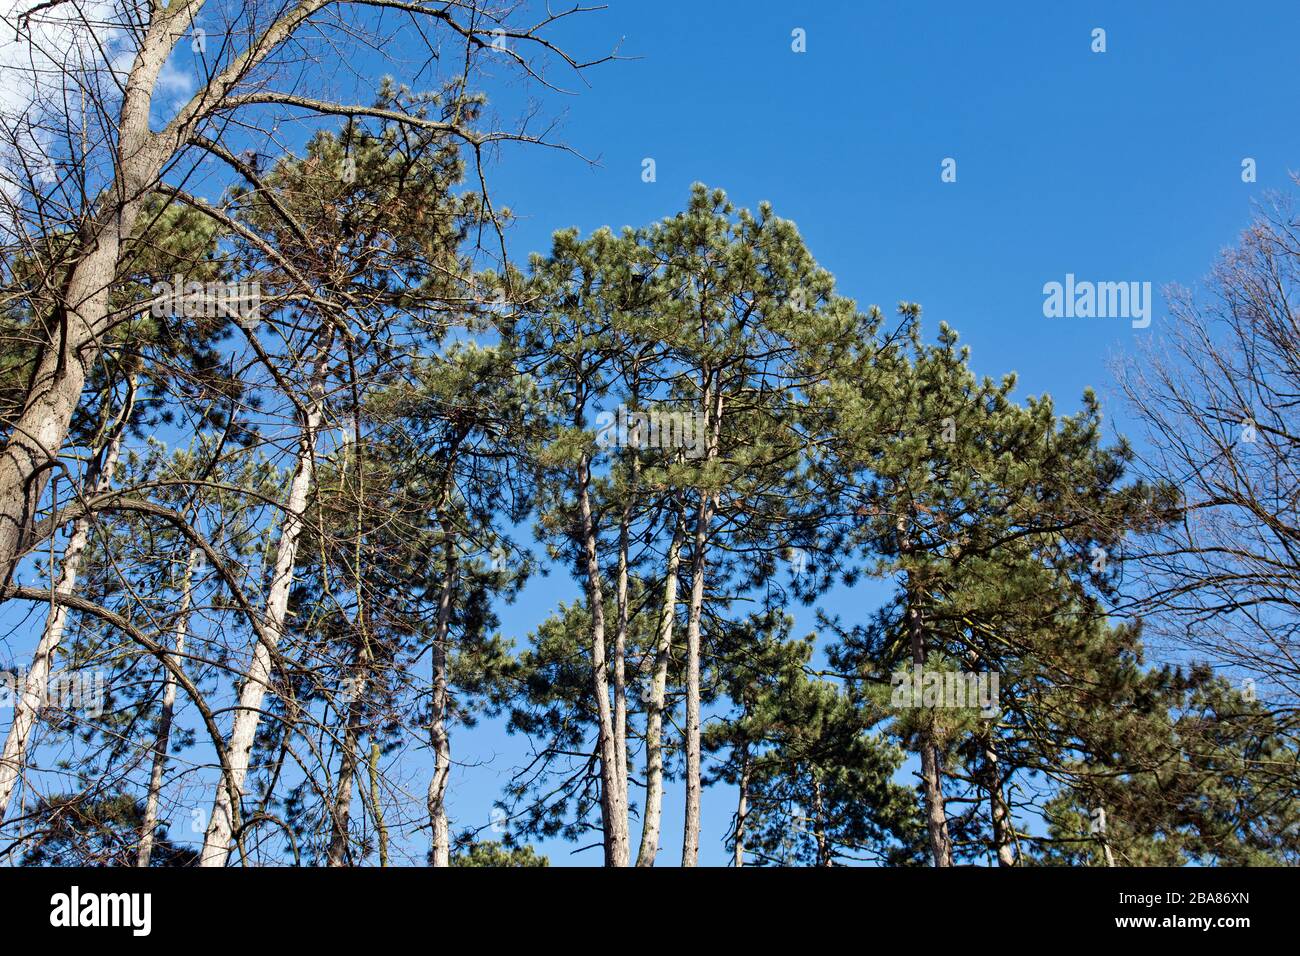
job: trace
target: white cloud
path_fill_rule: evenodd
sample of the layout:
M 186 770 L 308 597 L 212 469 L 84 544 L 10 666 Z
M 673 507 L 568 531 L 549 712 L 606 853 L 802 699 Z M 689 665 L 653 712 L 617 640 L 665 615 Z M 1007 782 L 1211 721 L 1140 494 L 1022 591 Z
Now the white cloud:
M 127 33 L 115 25 L 121 21 L 114 0 L 67 0 L 41 9 L 41 0 L 0 0 L 0 116 L 17 117 L 56 94 L 60 99 L 64 92 L 106 70 L 101 49 L 115 58 L 123 49 Z M 21 17 L 29 11 L 31 16 L 24 25 Z
M 0 0 L 0 230 L 8 241 L 21 231 L 23 197 L 31 191 L 48 192 L 57 181 L 56 166 L 68 156 L 67 140 L 78 138 L 82 112 L 88 104 L 111 105 L 117 90 L 112 73 L 123 61 L 129 66 L 132 54 L 130 34 L 123 28 L 122 8 L 117 0 L 58 0 L 51 6 L 42 6 L 42 0 Z M 99 139 L 92 110 L 87 109 L 87 132 L 94 141 Z

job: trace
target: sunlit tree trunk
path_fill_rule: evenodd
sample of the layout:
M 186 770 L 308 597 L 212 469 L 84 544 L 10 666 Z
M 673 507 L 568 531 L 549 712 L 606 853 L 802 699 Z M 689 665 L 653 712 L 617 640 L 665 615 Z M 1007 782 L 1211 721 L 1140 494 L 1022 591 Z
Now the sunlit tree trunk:
M 604 592 L 599 564 L 596 534 L 590 498 L 590 459 L 585 453 L 579 465 L 578 478 L 579 514 L 588 596 L 592 620 L 591 646 L 592 650 L 592 677 L 598 717 L 598 752 L 601 776 L 601 801 L 606 866 L 628 866 L 630 852 L 626 810 L 621 801 L 622 787 L 615 744 L 613 716 L 611 711 L 604 608 Z
M 701 657 L 701 626 L 704 598 L 709 532 L 713 519 L 717 495 L 701 488 L 697 506 L 693 542 L 691 573 L 691 590 L 687 624 L 685 693 L 686 699 L 685 747 L 686 753 L 686 791 L 682 865 L 689 867 L 697 865 L 700 833 L 700 808 L 702 788 L 701 767 L 700 705 Z M 702 406 L 707 410 L 710 429 L 707 445 L 706 463 L 717 458 L 722 410 L 721 388 L 715 388 L 710 372 L 705 372 Z
M 379 742 L 372 742 L 369 754 L 368 766 L 372 812 L 374 817 L 378 840 L 379 866 L 388 867 L 388 848 L 389 838 L 387 826 L 385 822 L 379 782 L 380 774 L 379 765 L 381 754 Z
M 685 741 L 686 757 L 686 796 L 682 866 L 697 865 L 700 823 L 701 776 L 700 701 L 700 679 L 701 627 L 706 567 L 705 556 L 708 526 L 711 519 L 711 509 L 707 496 L 702 496 L 697 510 L 692 552 L 691 587 L 686 636 L 686 671 L 685 684 L 686 706 Z
M 623 819 L 622 828 L 629 833 L 628 840 L 630 845 L 630 829 L 627 817 L 629 809 L 626 678 L 626 648 L 629 623 L 629 533 L 634 499 L 637 492 L 640 469 L 639 457 L 632 460 L 630 485 L 627 501 L 622 510 L 619 529 L 619 546 L 616 594 L 618 619 L 613 652 L 613 690 L 614 712 L 613 729 L 620 790 L 619 799 Z
M 672 538 L 667 553 L 663 600 L 656 643 L 654 665 L 647 708 L 645 749 L 646 771 L 646 791 L 642 835 L 636 866 L 649 867 L 654 865 L 659 843 L 662 811 L 663 785 L 663 748 L 662 739 L 667 677 L 671 655 L 679 582 L 680 553 L 683 535 L 680 517 L 674 514 Z
M 31 733 L 47 694 L 54 655 L 62 643 L 69 612 L 66 605 L 60 603 L 52 606 L 44 630 L 35 650 L 21 694 L 15 702 L 13 716 L 0 757 L 0 820 L 4 817 L 25 760 Z M 88 543 L 91 524 L 90 516 L 84 516 L 74 521 L 63 555 L 59 579 L 55 589 L 58 594 L 71 594 L 75 589 L 84 551 Z M 119 459 L 124 428 L 119 425 L 105 450 L 93 483 L 92 497 L 109 489 Z M 129 413 L 129 403 L 121 421 L 125 422 Z
M 733 864 L 737 869 L 744 866 L 744 858 L 747 821 L 749 809 L 750 762 L 748 745 L 743 745 L 741 752 L 741 769 L 738 780 L 738 797 L 735 826 L 733 853 Z
M 269 686 L 274 654 L 285 631 L 290 591 L 305 512 L 315 472 L 315 442 L 324 414 L 324 383 L 334 328 L 331 324 L 321 331 L 301 428 L 298 457 L 289 490 L 264 614 L 266 639 L 256 641 L 248 673 L 241 687 L 228 747 L 227 760 L 230 773 L 219 782 L 200 858 L 200 867 L 222 867 L 227 863 L 237 812 L 231 795 L 242 796 L 252 748 L 260 721 L 262 705 Z
M 347 705 L 333 808 L 331 816 L 333 830 L 326 863 L 333 868 L 349 865 L 350 822 L 353 788 L 360 759 L 359 750 L 365 699 L 371 679 L 372 651 L 366 613 L 364 558 L 365 520 L 365 462 L 359 451 L 361 444 L 361 428 L 354 409 L 353 448 L 359 449 L 355 459 L 356 505 L 353 564 L 353 590 L 357 606 L 354 622 L 354 635 L 358 643 L 347 689 Z
M 443 560 L 443 579 L 440 591 L 432 648 L 433 683 L 431 705 L 430 738 L 435 764 L 428 790 L 427 803 L 432 834 L 431 864 L 436 867 L 448 867 L 450 863 L 450 834 L 445 802 L 451 767 L 450 739 L 447 727 L 448 709 L 448 641 L 453 592 L 457 565 L 455 543 L 449 525 L 443 525 L 446 535 Z
M 999 866 L 1007 867 L 1016 865 L 1016 857 L 1013 842 L 1014 835 L 1009 810 L 1003 790 L 1003 782 L 998 767 L 998 756 L 990 738 L 985 743 L 984 753 L 987 770 L 987 790 L 989 795 L 990 815 L 993 839 Z
M 830 867 L 832 863 L 829 841 L 826 832 L 826 825 L 823 794 L 823 788 L 820 780 L 813 778 L 813 801 L 812 812 L 813 833 L 817 851 L 817 867 Z
M 124 242 L 129 237 L 169 150 L 151 131 L 149 120 L 153 89 L 177 37 L 183 35 L 203 1 L 178 2 L 166 18 L 157 18 L 145 32 L 122 87 L 122 102 L 117 121 L 114 180 L 98 205 L 98 211 L 82 224 L 77 234 L 78 256 L 72 265 L 55 314 L 49 317 L 50 340 L 38 358 L 24 406 L 0 452 L 0 582 L 8 583 L 12 578 L 34 512 L 45 491 L 55 462 L 68 436 L 74 414 L 80 402 L 87 371 L 97 362 L 110 317 L 110 295 Z

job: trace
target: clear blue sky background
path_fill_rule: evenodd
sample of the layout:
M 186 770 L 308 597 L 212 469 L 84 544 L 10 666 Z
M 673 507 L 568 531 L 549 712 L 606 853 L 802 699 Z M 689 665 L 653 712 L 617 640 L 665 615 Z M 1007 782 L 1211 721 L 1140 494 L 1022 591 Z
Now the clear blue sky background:
M 561 34 L 571 49 L 590 55 L 625 36 L 619 53 L 640 59 L 599 67 L 565 108 L 561 137 L 600 165 L 534 149 L 510 149 L 492 175 L 499 191 L 521 218 L 511 237 L 513 255 L 545 249 L 555 228 L 640 225 L 680 210 L 694 181 L 723 188 L 739 206 L 771 201 L 777 214 L 796 222 L 817 260 L 835 275 L 842 294 L 890 310 L 900 299 L 921 302 L 928 335 L 944 320 L 961 332 L 980 374 L 1019 373 L 1019 395 L 1051 393 L 1067 413 L 1090 384 L 1101 394 L 1111 427 L 1123 432 L 1127 419 L 1111 387 L 1108 360 L 1159 329 L 1165 310 L 1158 289 L 1170 282 L 1195 286 L 1249 220 L 1253 198 L 1289 187 L 1288 169 L 1300 169 L 1300 76 L 1295 55 L 1300 6 L 1284 0 L 1246 5 L 1203 2 L 994 3 L 854 2 L 611 2 L 607 11 L 579 18 Z M 1070 272 L 1082 279 L 1150 281 L 1157 293 L 1151 328 L 1137 331 L 1124 319 L 1045 319 L 1042 286 Z M 452 806 L 464 822 L 481 816 L 521 745 L 488 723 L 457 740 L 460 757 L 491 762 L 456 773 Z M 530 627 L 571 583 L 559 570 L 502 613 L 506 629 Z M 726 863 L 721 841 L 734 805 L 734 793 L 718 787 L 706 792 L 702 862 Z M 662 863 L 676 862 L 680 852 L 681 790 L 667 794 Z M 872 606 L 865 594 L 834 593 L 824 606 L 853 620 Z M 599 862 L 599 849 L 572 858 L 567 844 L 543 845 L 554 865 Z M 941 183 L 940 165 L 946 156 L 957 160 L 957 182 Z M 1256 159 L 1258 182 L 1242 183 L 1241 161 Z M 806 30 L 807 53 L 791 52 L 791 30 Z M 1107 52 L 1092 53 L 1092 29 L 1106 29 Z M 642 159 L 656 161 L 657 182 L 641 182 Z M 810 611 L 798 609 L 799 634 L 813 626 Z
M 1062 411 L 1074 411 L 1086 385 L 1099 389 L 1112 427 L 1124 432 L 1127 420 L 1111 389 L 1108 359 L 1160 330 L 1165 307 L 1158 297 L 1151 328 L 1136 331 L 1123 319 L 1045 319 L 1042 286 L 1072 273 L 1082 279 L 1195 285 L 1250 218 L 1252 199 L 1289 185 L 1287 170 L 1300 168 L 1296 53 L 1300 8 L 1293 0 L 1262 0 L 1248 5 L 1186 0 L 1069 3 L 790 2 L 786 0 L 609 0 L 609 9 L 573 18 L 554 36 L 578 56 L 599 56 L 617 44 L 628 59 L 587 72 L 587 87 L 558 71 L 553 79 L 578 91 L 572 98 L 544 97 L 541 115 L 561 120 L 555 135 L 596 163 L 540 148 L 508 146 L 490 171 L 495 196 L 520 217 L 509 237 L 512 258 L 547 249 L 552 230 L 642 225 L 680 210 L 694 181 L 725 189 L 739 206 L 771 201 L 777 214 L 795 221 L 819 262 L 836 276 L 841 293 L 890 311 L 900 299 L 922 303 L 928 336 L 945 320 L 962 334 L 980 374 L 1020 373 L 1020 395 L 1052 393 Z M 499 721 L 453 732 L 452 826 L 482 826 L 527 744 L 505 734 Z M 501 611 L 504 632 L 519 640 L 559 602 L 579 594 L 566 572 L 558 568 Z M 716 787 L 705 794 L 701 862 L 719 865 L 735 793 Z M 682 791 L 674 785 L 666 795 L 662 864 L 679 859 Z M 829 594 L 823 606 L 851 621 L 870 613 L 875 593 Z M 554 865 L 600 863 L 599 849 L 571 856 L 572 846 L 541 843 Z M 426 59 L 423 49 L 386 49 L 394 76 Z M 488 88 L 507 124 L 527 90 Z M 366 75 L 375 57 L 360 53 L 335 65 L 339 79 L 353 66 Z M 957 182 L 941 183 L 940 164 L 947 156 L 957 160 Z M 22 664 L 30 653 L 14 640 L 0 656 Z M 1258 183 L 1240 181 L 1245 156 L 1257 161 Z M 807 53 L 791 52 L 791 30 L 806 30 Z M 1107 52 L 1093 54 L 1091 31 L 1106 29 Z M 642 182 L 642 160 L 655 159 L 657 182 Z M 812 611 L 799 608 L 797 634 L 812 627 Z M 187 819 L 172 819 L 172 837 L 188 837 Z

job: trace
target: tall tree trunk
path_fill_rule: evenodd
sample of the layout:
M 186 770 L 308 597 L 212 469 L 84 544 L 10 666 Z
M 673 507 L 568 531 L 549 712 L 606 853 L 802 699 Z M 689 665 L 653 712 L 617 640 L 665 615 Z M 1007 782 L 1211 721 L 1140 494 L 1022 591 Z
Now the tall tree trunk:
M 144 34 L 124 83 L 117 129 L 117 162 L 113 182 L 98 200 L 98 210 L 77 231 L 78 256 L 67 277 L 59 306 L 49 320 L 50 339 L 37 361 L 24 406 L 0 452 L 0 583 L 9 584 L 22 553 L 26 533 L 67 435 L 79 403 L 87 372 L 97 362 L 110 315 L 110 296 L 123 243 L 129 237 L 169 151 L 150 131 L 149 119 L 153 89 L 177 37 L 184 35 L 201 5 L 193 2 L 181 5 L 170 17 L 154 19 Z
M 370 672 L 370 653 L 364 642 L 355 661 L 349 686 L 349 696 L 331 817 L 332 825 L 331 841 L 327 851 L 327 866 L 342 867 L 348 865 L 348 852 L 350 844 L 350 813 L 353 789 L 359 757 L 359 745 L 364 700 Z
M 29 740 L 43 702 L 46 698 L 53 658 L 62 641 L 69 613 L 67 606 L 60 603 L 52 607 L 25 680 L 22 694 L 15 703 L 13 716 L 0 757 L 0 819 L 4 818 L 26 757 Z M 88 542 L 91 523 L 91 516 L 84 516 L 74 521 L 63 557 L 59 580 L 55 589 L 58 594 L 71 594 L 75 589 L 83 554 Z M 108 491 L 119 459 L 125 423 L 130 414 L 131 401 L 129 400 L 100 461 L 93 482 L 92 496 Z
M 933 864 L 938 867 L 948 867 L 952 866 L 951 845 L 947 826 L 945 802 L 942 787 L 939 750 L 934 740 L 933 730 L 927 723 L 920 733 L 920 749 L 924 800 Z M 909 607 L 907 614 L 911 632 L 913 664 L 924 666 L 926 658 L 925 643 L 921 628 L 919 611 L 914 605 Z
M 716 504 L 716 494 L 700 488 L 697 508 L 692 557 L 692 583 L 687 626 L 686 671 L 686 725 L 685 729 L 686 769 L 686 794 L 682 857 L 682 866 L 689 867 L 697 866 L 700 828 L 701 776 L 700 704 L 701 649 L 701 621 L 704 597 L 708 539 Z M 702 405 L 710 422 L 705 462 L 712 462 L 718 455 L 722 415 L 722 394 L 720 385 L 715 390 L 711 374 L 705 371 Z
M 1094 812 L 1097 839 L 1102 849 L 1104 864 L 1108 868 L 1115 867 L 1115 859 L 1109 841 L 1107 831 L 1107 815 L 1104 807 L 1099 806 Z
M 348 853 L 350 846 L 350 816 L 353 788 L 360 759 L 359 749 L 364 713 L 364 703 L 371 677 L 372 651 L 366 616 L 364 562 L 364 545 L 366 520 L 365 507 L 364 459 L 361 455 L 361 427 L 354 408 L 352 448 L 358 452 L 355 456 L 356 505 L 353 565 L 353 589 L 357 605 L 353 630 L 358 642 L 348 688 L 348 699 L 332 815 L 332 835 L 327 854 L 327 866 L 342 867 L 348 865 Z
M 451 767 L 451 752 L 447 726 L 448 708 L 448 637 L 457 563 L 455 543 L 448 526 L 444 526 L 446 537 L 444 548 L 443 574 L 432 646 L 432 687 L 430 739 L 436 765 L 428 789 L 427 804 L 432 834 L 431 863 L 434 867 L 448 867 L 450 863 L 450 836 L 445 801 Z
M 384 818 L 379 781 L 380 776 L 379 765 L 381 754 L 381 749 L 378 742 L 372 742 L 369 754 L 368 768 L 372 809 L 378 838 L 379 864 L 381 868 L 388 866 L 388 831 Z
M 920 735 L 919 745 L 922 768 L 923 795 L 933 864 L 937 867 L 952 867 L 952 852 L 946 817 L 946 811 L 941 779 L 940 756 L 931 724 L 933 714 L 927 714 Z M 920 608 L 920 590 L 914 573 L 910 569 L 904 573 L 907 598 L 906 618 L 910 639 L 912 662 L 917 667 L 925 667 L 927 650 Z M 907 533 L 906 516 L 900 516 L 897 523 L 899 552 L 906 558 L 912 554 L 912 545 Z
M 622 867 L 628 865 L 630 852 L 626 810 L 621 801 L 622 787 L 618 765 L 611 708 L 604 611 L 604 595 L 599 564 L 596 533 L 590 499 L 590 458 L 585 452 L 579 464 L 578 483 L 580 530 L 584 550 L 588 597 L 592 619 L 592 680 L 598 715 L 598 752 L 601 776 L 601 799 L 604 836 L 605 862 L 607 866 Z
M 654 666 L 646 719 L 646 793 L 642 835 L 637 861 L 637 867 L 653 867 L 658 849 L 662 810 L 663 786 L 663 757 L 662 736 L 667 677 L 670 660 L 678 594 L 678 580 L 683 529 L 680 515 L 674 512 L 672 537 L 667 554 L 664 593 L 656 644 Z
M 821 781 L 813 777 L 813 833 L 817 851 L 817 867 L 830 867 L 832 863 L 829 841 L 826 834 L 823 792 Z
M 733 865 L 737 868 L 743 867 L 744 861 L 746 830 L 749 811 L 749 788 L 751 771 L 748 744 L 744 744 L 741 751 L 741 770 L 738 780 L 738 795 L 733 852 Z
M 614 644 L 613 679 L 614 720 L 613 727 L 620 794 L 620 807 L 624 817 L 621 827 L 631 835 L 627 815 L 630 807 L 628 779 L 626 676 L 626 646 L 629 623 L 629 533 L 632 511 L 632 503 L 637 492 L 640 470 L 639 458 L 633 457 L 631 469 L 632 474 L 628 499 L 622 511 L 619 530 L 619 546 L 616 601 L 618 618 Z
M 227 750 L 228 777 L 219 782 L 200 858 L 200 867 L 223 867 L 227 863 L 238 810 L 231 796 L 242 796 L 263 702 L 268 689 L 274 654 L 285 631 L 290 591 L 305 511 L 314 477 L 316 436 L 323 418 L 325 377 L 334 328 L 332 324 L 322 328 L 301 430 L 298 457 L 291 482 L 265 609 L 265 640 L 256 641 L 247 675 L 241 687 Z
M 1016 857 L 1013 845 L 1013 835 L 1009 809 L 1003 791 L 1003 784 L 998 765 L 998 758 L 991 736 L 986 738 L 984 746 L 984 756 L 986 768 L 986 788 L 989 795 L 990 815 L 993 839 L 999 867 L 1008 867 L 1016 865 Z
M 685 745 L 686 753 L 686 796 L 682 859 L 682 866 L 697 866 L 700 825 L 701 777 L 700 688 L 701 621 L 705 583 L 707 536 L 712 514 L 710 496 L 702 493 L 697 509 L 691 566 L 692 582 L 686 634 L 686 677 L 685 682 L 686 704 Z
M 154 844 L 160 798 L 166 766 L 175 704 L 177 685 L 175 674 L 166 669 L 161 710 L 154 748 L 150 779 L 146 796 L 137 855 L 137 867 L 149 867 Z M 201 555 L 199 549 L 190 549 L 181 584 L 180 600 L 173 635 L 173 650 L 177 657 L 177 665 L 181 663 L 179 655 L 183 654 L 192 599 L 193 578 Z

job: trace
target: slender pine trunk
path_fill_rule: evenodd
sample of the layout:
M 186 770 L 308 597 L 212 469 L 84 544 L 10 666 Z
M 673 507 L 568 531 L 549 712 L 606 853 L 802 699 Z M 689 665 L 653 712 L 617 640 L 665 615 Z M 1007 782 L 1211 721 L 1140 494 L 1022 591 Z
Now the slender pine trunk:
M 169 669 L 165 673 L 162 703 L 155 743 L 149 783 L 145 801 L 137 859 L 137 867 L 148 867 L 150 864 L 158 818 L 158 810 L 166 766 L 177 691 L 176 677 Z M 179 605 L 173 633 L 173 649 L 179 667 L 181 663 L 179 655 L 184 653 L 192 596 L 193 579 L 201 556 L 199 549 L 190 549 L 181 584 Z
M 692 565 L 692 582 L 687 627 L 686 670 L 686 715 L 685 738 L 686 762 L 686 792 L 682 858 L 683 867 L 697 866 L 700 829 L 700 805 L 702 792 L 700 723 L 701 639 L 701 624 L 705 587 L 708 540 L 717 500 L 716 494 L 700 488 L 693 540 Z M 702 404 L 707 413 L 709 432 L 707 439 L 706 462 L 711 462 L 718 457 L 723 405 L 721 387 L 715 385 L 710 372 L 704 374 Z
M 991 737 L 986 739 L 984 747 L 984 757 L 986 769 L 986 787 L 989 797 L 989 805 L 993 840 L 999 867 L 1015 866 L 1017 862 L 1013 844 L 1013 833 L 1009 810 L 1003 791 L 1003 783 L 998 766 L 998 757 Z
M 350 812 L 359 757 L 359 745 L 366 688 L 369 682 L 370 658 L 367 648 L 363 646 L 357 656 L 350 681 L 339 767 L 331 815 L 332 826 L 331 839 L 327 852 L 327 867 L 342 867 L 348 865 L 348 852 L 350 845 Z
M 289 596 L 299 544 L 303 529 L 303 519 L 315 473 L 315 442 L 324 414 L 325 379 L 334 327 L 328 324 L 319 334 L 319 345 L 311 374 L 312 378 L 301 428 L 298 454 L 278 543 L 264 615 L 266 640 L 256 640 L 247 676 L 241 687 L 227 750 L 228 776 L 218 784 L 199 864 L 204 867 L 225 867 L 239 812 L 233 799 L 242 796 L 263 702 L 268 690 L 274 654 L 286 630 Z
M 919 747 L 922 767 L 923 796 L 933 865 L 937 867 L 952 867 L 952 851 L 946 817 L 946 811 L 942 785 L 939 748 L 935 742 L 931 714 L 927 714 L 921 730 Z M 919 667 L 925 667 L 927 650 L 923 622 L 920 609 L 920 589 L 914 572 L 909 569 L 905 572 L 906 616 L 913 665 Z M 899 553 L 906 559 L 914 552 L 907 532 L 906 516 L 900 516 L 897 524 Z
M 350 842 L 350 815 L 354 784 L 360 762 L 360 746 L 365 699 L 370 681 L 373 656 L 366 615 L 364 555 L 366 516 L 365 462 L 361 454 L 361 431 L 359 419 L 354 414 L 352 447 L 355 451 L 356 506 L 353 563 L 353 589 L 357 606 L 353 631 L 358 642 L 351 674 L 339 768 L 331 818 L 333 829 L 330 845 L 327 852 L 327 864 L 331 867 L 348 866 Z
M 4 818 L 26 758 L 29 741 L 42 705 L 46 698 L 54 655 L 62 642 L 70 609 L 60 602 L 52 606 L 25 680 L 22 693 L 15 702 L 13 717 L 0 756 L 0 819 Z M 91 524 L 91 516 L 84 516 L 74 521 L 63 555 L 60 576 L 54 591 L 59 594 L 71 594 L 75 589 L 83 554 L 88 543 Z M 108 491 L 119 459 L 125 423 L 130 413 L 129 401 L 104 452 L 92 481 L 92 496 Z
M 372 741 L 369 756 L 368 767 L 372 813 L 374 817 L 378 841 L 379 864 L 381 868 L 388 866 L 388 831 L 384 817 L 379 781 L 380 777 L 379 765 L 381 754 L 380 744 Z
M 1095 828 L 1097 840 L 1102 850 L 1104 865 L 1109 868 L 1116 865 L 1114 857 L 1107 833 L 1107 815 L 1104 807 L 1098 807 L 1094 814 Z
M 686 754 L 686 795 L 682 858 L 682 866 L 697 866 L 700 825 L 701 775 L 700 695 L 701 622 L 705 582 L 708 527 L 712 519 L 708 495 L 702 495 L 697 510 L 693 544 L 691 575 L 692 581 L 686 635 L 686 675 L 685 682 L 686 704 L 685 744 Z
M 627 816 L 629 805 L 627 740 L 626 663 L 626 645 L 629 622 L 629 567 L 629 530 L 632 508 L 630 496 L 622 511 L 619 530 L 619 547 L 616 590 L 617 621 L 613 652 L 613 727 L 620 809 L 623 814 L 622 828 L 631 835 Z M 639 460 L 634 458 L 632 466 L 632 489 L 628 496 L 634 495 L 639 474 Z
M 747 833 L 747 820 L 749 812 L 750 761 L 748 745 L 744 744 L 741 751 L 741 769 L 738 780 L 738 800 L 736 814 L 733 851 L 733 864 L 737 869 L 744 866 L 745 841 Z
M 430 738 L 435 764 L 428 790 L 427 803 L 432 835 L 431 865 L 435 867 L 450 867 L 450 834 L 445 802 L 451 767 L 450 739 L 447 727 L 448 707 L 448 638 L 455 577 L 457 572 L 455 543 L 447 527 L 443 559 L 443 581 L 441 586 L 432 647 L 432 686 Z
M 920 755 L 921 759 L 924 802 L 933 864 L 937 867 L 952 867 L 951 844 L 947 826 L 945 800 L 942 787 L 939 749 L 935 742 L 932 728 L 927 721 L 920 733 Z M 912 655 L 914 665 L 925 666 L 925 644 L 921 629 L 919 611 L 913 606 L 908 609 L 909 626 L 912 633 Z
M 653 867 L 658 850 L 662 811 L 663 785 L 663 752 L 662 737 L 668 668 L 670 662 L 678 592 L 678 580 L 683 529 L 680 515 L 674 513 L 672 536 L 667 554 L 663 598 L 655 651 L 654 668 L 647 707 L 646 732 L 646 792 L 642 834 L 637 861 L 637 867 Z
M 822 782 L 814 777 L 813 782 L 813 833 L 817 851 L 817 867 L 832 867 L 832 858 L 830 850 L 830 845 L 826 832 L 826 825 Z
M 584 552 L 587 590 L 592 622 L 591 644 L 593 689 L 598 716 L 598 755 L 601 777 L 601 800 L 604 835 L 605 862 L 607 866 L 622 867 L 628 865 L 630 853 L 626 811 L 621 802 L 622 787 L 618 765 L 610 698 L 604 607 L 604 595 L 599 564 L 596 533 L 590 498 L 590 457 L 584 454 L 579 464 L 578 487 L 580 530 Z

